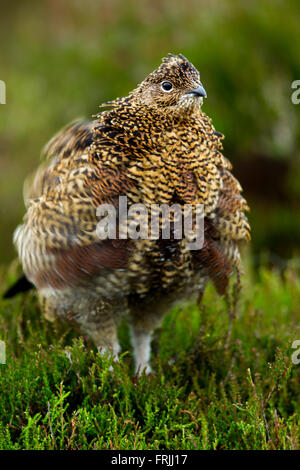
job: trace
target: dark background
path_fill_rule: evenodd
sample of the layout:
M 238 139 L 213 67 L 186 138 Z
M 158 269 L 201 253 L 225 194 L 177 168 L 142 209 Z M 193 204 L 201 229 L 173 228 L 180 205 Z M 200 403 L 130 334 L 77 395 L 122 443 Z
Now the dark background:
M 200 71 L 202 81 L 208 95 L 203 108 L 213 120 L 216 129 L 225 134 L 225 155 L 234 163 L 234 174 L 240 179 L 251 208 L 250 218 L 252 229 L 251 254 L 255 262 L 270 262 L 280 267 L 293 258 L 293 264 L 299 263 L 300 216 L 300 106 L 292 103 L 292 82 L 300 78 L 300 5 L 298 0 L 285 1 L 147 0 L 99 0 L 71 1 L 48 0 L 44 1 L 16 1 L 0 5 L 0 79 L 7 83 L 6 105 L 0 105 L 0 264 L 8 264 L 15 256 L 12 240 L 12 232 L 24 214 L 22 191 L 24 178 L 38 165 L 41 148 L 61 127 L 77 117 L 88 117 L 97 112 L 99 103 L 126 94 L 160 63 L 162 57 L 169 53 L 183 53 Z

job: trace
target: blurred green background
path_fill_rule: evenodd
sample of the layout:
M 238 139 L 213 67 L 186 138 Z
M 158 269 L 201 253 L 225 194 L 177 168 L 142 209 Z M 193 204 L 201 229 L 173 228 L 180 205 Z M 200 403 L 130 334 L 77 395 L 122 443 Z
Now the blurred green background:
M 63 125 L 78 117 L 88 117 L 97 112 L 101 102 L 126 94 L 160 63 L 161 58 L 169 52 L 184 53 L 199 70 L 208 95 L 203 108 L 212 117 L 215 128 L 225 134 L 225 155 L 234 163 L 234 173 L 240 180 L 251 207 L 252 241 L 251 248 L 254 261 L 267 260 L 281 267 L 291 256 L 299 260 L 300 218 L 300 106 L 292 103 L 292 82 L 300 77 L 300 5 L 298 0 L 283 1 L 149 0 L 64 0 L 41 1 L 17 1 L 1 4 L 0 27 L 1 54 L 0 59 L 0 79 L 5 81 L 7 89 L 6 104 L 0 105 L 0 263 L 9 263 L 15 256 L 12 240 L 13 230 L 20 221 L 24 212 L 22 189 L 24 178 L 38 165 L 41 148 Z

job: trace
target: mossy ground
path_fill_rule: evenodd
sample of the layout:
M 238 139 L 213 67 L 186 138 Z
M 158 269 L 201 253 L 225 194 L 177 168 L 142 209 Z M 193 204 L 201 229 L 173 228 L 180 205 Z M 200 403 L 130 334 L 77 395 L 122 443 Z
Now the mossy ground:
M 200 308 L 192 304 L 172 310 L 165 318 L 162 327 L 154 336 L 152 362 L 155 375 L 138 378 L 133 375 L 128 329 L 125 321 L 120 327 L 120 340 L 123 351 L 119 363 L 115 364 L 113 374 L 109 370 L 113 360 L 109 357 L 100 355 L 72 326 L 46 322 L 40 314 L 35 293 L 0 302 L 1 339 L 6 342 L 7 362 L 0 366 L 0 449 L 251 449 L 299 449 L 300 426 L 299 419 L 300 402 L 299 389 L 300 366 L 292 363 L 292 342 L 300 338 L 298 325 L 300 298 L 300 282 L 294 267 L 290 266 L 283 274 L 263 268 L 252 277 L 249 269 L 243 277 L 243 285 L 229 337 L 228 308 L 224 299 L 217 297 L 212 285 L 208 287 Z M 11 271 L 2 275 L 3 285 L 11 282 L 14 276 Z
M 41 147 L 63 126 L 77 117 L 95 114 L 100 103 L 126 94 L 152 70 L 168 52 L 183 53 L 199 68 L 208 96 L 204 108 L 218 130 L 225 134 L 225 154 L 234 164 L 234 173 L 241 181 L 251 208 L 252 258 L 256 262 L 264 250 L 270 251 L 276 264 L 282 267 L 281 257 L 299 256 L 281 273 L 263 268 L 257 273 L 247 268 L 230 336 L 226 301 L 217 296 L 212 286 L 207 289 L 200 309 L 193 304 L 175 309 L 166 316 L 162 327 L 154 336 L 152 364 L 157 375 L 138 379 L 133 374 L 128 330 L 125 321 L 120 328 L 120 340 L 124 353 L 110 374 L 111 359 L 97 354 L 95 348 L 70 326 L 49 323 L 41 316 L 35 294 L 20 296 L 8 301 L 0 300 L 0 339 L 6 342 L 7 363 L 0 366 L 0 449 L 299 449 L 300 365 L 292 364 L 293 340 L 300 340 L 299 322 L 300 284 L 299 276 L 300 106 L 291 102 L 292 82 L 300 78 L 299 41 L 299 1 L 221 2 L 177 1 L 134 1 L 44 2 L 15 0 L 1 5 L 0 27 L 1 51 L 0 60 L 1 80 L 6 82 L 7 104 L 0 107 L 0 194 L 1 208 L 0 263 L 9 263 L 15 254 L 11 234 L 24 215 L 22 188 L 25 177 L 38 166 Z M 1 290 L 12 284 L 17 275 L 16 269 L 0 271 Z

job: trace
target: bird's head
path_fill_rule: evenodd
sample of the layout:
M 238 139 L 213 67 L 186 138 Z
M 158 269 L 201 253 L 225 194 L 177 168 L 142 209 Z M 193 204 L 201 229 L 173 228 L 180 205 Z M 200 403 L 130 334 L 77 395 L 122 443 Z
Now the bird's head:
M 180 54 L 176 56 L 168 53 L 168 57 L 164 58 L 161 65 L 154 71 L 132 92 L 132 96 L 137 100 L 139 104 L 155 108 L 163 108 L 167 111 L 172 109 L 189 110 L 200 108 L 203 102 L 203 98 L 207 96 L 200 80 L 200 75 L 198 71 L 184 56 Z

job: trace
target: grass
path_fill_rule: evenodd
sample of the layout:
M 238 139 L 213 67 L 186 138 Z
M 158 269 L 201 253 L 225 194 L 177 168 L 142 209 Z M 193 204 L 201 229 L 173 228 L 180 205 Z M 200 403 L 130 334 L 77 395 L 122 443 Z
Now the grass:
M 31 0 L 31 7 L 18 0 L 1 6 L 0 37 L 4 45 L 0 59 L 1 80 L 6 82 L 8 104 L 0 107 L 0 197 L 1 205 L 0 260 L 4 265 L 15 255 L 10 235 L 23 216 L 22 188 L 24 179 L 38 164 L 40 149 L 61 127 L 77 117 L 95 114 L 101 102 L 126 94 L 156 66 L 167 52 L 184 53 L 199 69 L 208 97 L 204 107 L 217 129 L 226 135 L 225 152 L 238 171 L 244 161 L 264 157 L 265 164 L 244 175 L 246 197 L 252 193 L 250 221 L 255 235 L 252 245 L 255 256 L 266 248 L 273 252 L 276 264 L 298 252 L 300 227 L 298 221 L 300 186 L 300 107 L 291 102 L 291 83 L 300 77 L 299 42 L 299 4 L 298 0 L 253 2 L 145 1 L 40 2 Z M 263 268 L 257 273 L 247 269 L 235 320 L 229 326 L 226 303 L 209 285 L 200 308 L 192 304 L 170 311 L 153 340 L 153 365 L 156 375 L 138 380 L 133 374 L 128 329 L 125 322 L 120 326 L 120 340 L 124 353 L 110 374 L 111 358 L 97 355 L 95 348 L 73 328 L 67 325 L 49 323 L 41 317 L 35 293 L 6 301 L 0 300 L 0 339 L 6 342 L 7 362 L 0 367 L 0 449 L 299 449 L 299 366 L 291 362 L 293 340 L 300 340 L 299 321 L 300 290 L 299 265 L 295 260 L 281 273 Z M 16 279 L 17 270 L 13 267 L 0 271 L 0 281 L 4 289 Z M 274 169 L 277 161 L 286 162 L 287 173 Z M 264 196 L 267 179 L 272 182 L 269 196 Z M 282 182 L 278 189 L 274 182 L 279 172 Z
M 300 301 L 300 281 L 291 265 L 283 274 L 262 268 L 253 279 L 249 272 L 244 276 L 243 287 L 230 337 L 226 303 L 216 295 L 212 286 L 208 287 L 200 309 L 192 304 L 172 310 L 165 318 L 162 328 L 156 333 L 153 342 L 153 368 L 157 374 L 138 378 L 133 375 L 128 330 L 125 322 L 120 325 L 120 340 L 123 350 L 119 363 L 115 364 L 113 374 L 109 371 L 112 361 L 111 357 L 99 355 L 94 348 L 70 326 L 59 323 L 49 324 L 40 314 L 35 293 L 0 303 L 1 339 L 6 342 L 7 362 L 0 366 L 0 449 L 216 449 L 299 449 L 300 426 L 299 419 L 299 378 L 300 366 L 292 363 L 292 342 L 300 337 L 297 321 Z M 3 277 L 3 283 L 11 282 L 14 275 L 12 269 Z
M 11 240 L 13 230 L 21 222 L 24 212 L 22 190 L 24 179 L 38 166 L 41 149 L 58 130 L 78 117 L 89 118 L 98 111 L 101 103 L 119 96 L 124 96 L 160 64 L 161 60 L 168 52 L 185 54 L 198 69 L 208 96 L 203 109 L 212 118 L 215 128 L 226 135 L 224 154 L 234 163 L 234 173 L 241 182 L 251 206 L 251 225 L 255 234 L 252 243 L 256 251 L 267 248 L 283 257 L 291 257 L 294 250 L 299 249 L 300 226 L 298 221 L 300 193 L 300 106 L 291 102 L 292 82 L 300 78 L 299 34 L 300 10 L 299 0 L 262 0 L 258 2 L 186 0 L 126 0 L 46 1 L 30 0 L 30 4 L 21 0 L 1 3 L 0 28 L 0 41 L 3 45 L 0 56 L 0 79 L 6 83 L 7 104 L 0 107 L 0 263 L 9 263 L 15 253 Z
M 162 328 L 156 334 L 153 341 L 153 364 L 155 376 L 137 378 L 133 374 L 128 331 L 125 321 L 120 327 L 120 341 L 124 351 L 112 374 L 109 370 L 113 360 L 108 356 L 102 356 L 72 327 L 59 323 L 49 324 L 40 314 L 35 293 L 1 303 L 0 318 L 2 340 L 6 341 L 7 363 L 0 366 L 0 449 L 257 449 L 299 449 L 299 377 L 300 367 L 292 363 L 292 342 L 300 337 L 297 321 L 300 298 L 300 282 L 292 266 L 283 275 L 262 268 L 254 280 L 247 274 L 229 339 L 227 307 L 223 299 L 217 297 L 212 286 L 207 289 L 200 309 L 193 304 L 172 310 L 165 318 Z M 14 277 L 12 269 L 3 279 L 4 284 Z

